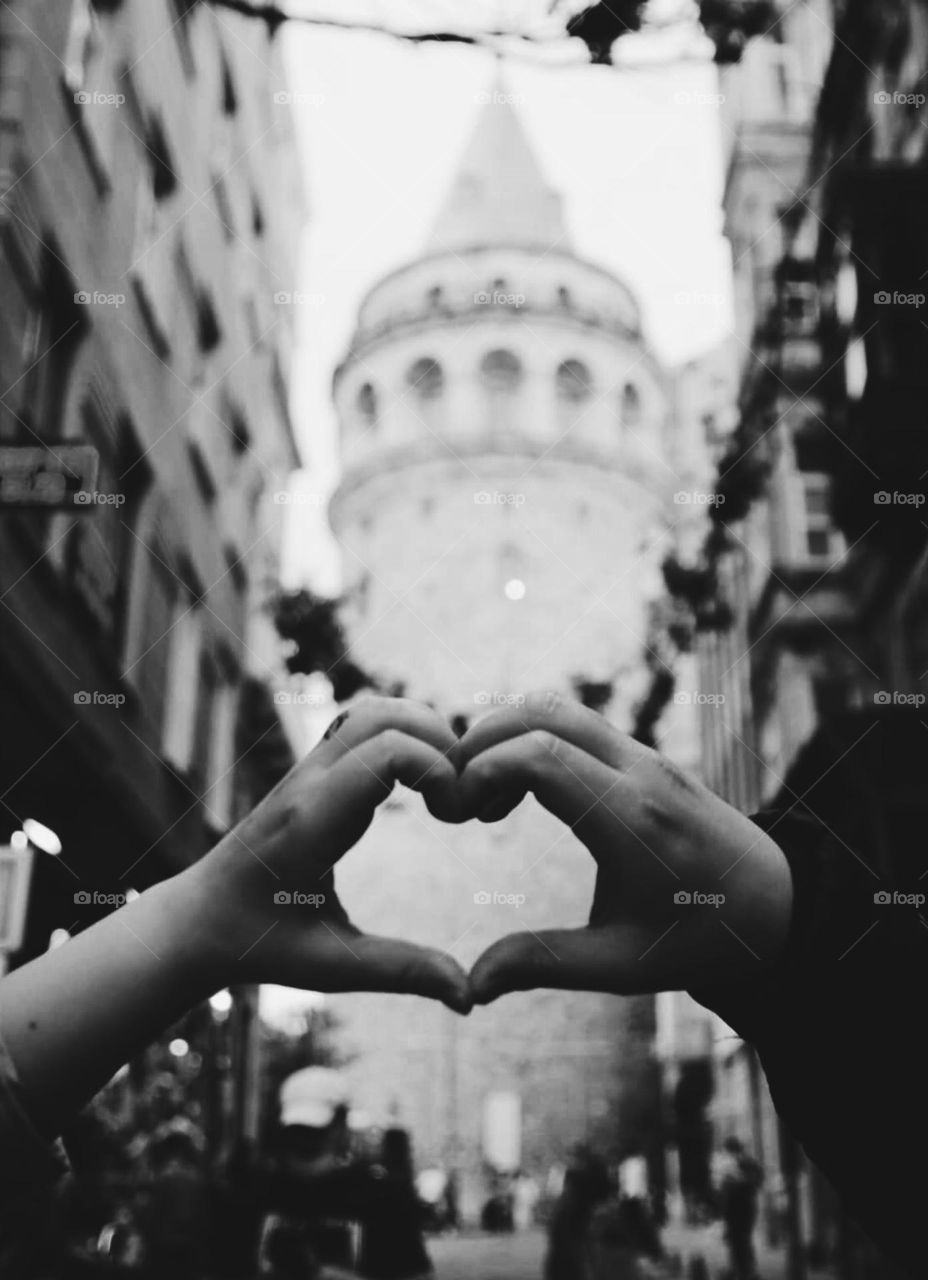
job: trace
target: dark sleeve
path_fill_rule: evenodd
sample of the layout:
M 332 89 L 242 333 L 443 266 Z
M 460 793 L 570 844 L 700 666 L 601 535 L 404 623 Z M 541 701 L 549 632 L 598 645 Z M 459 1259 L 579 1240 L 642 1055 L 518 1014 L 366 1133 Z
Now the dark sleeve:
M 923 1275 L 928 1138 L 928 1002 L 928 932 L 924 910 L 925 884 L 901 884 L 815 820 L 791 813 L 766 812 L 753 818 L 777 842 L 790 864 L 795 900 L 789 939 L 776 969 L 751 986 L 692 990 L 693 997 L 715 1012 L 758 1051 L 778 1113 L 810 1157 L 830 1179 L 848 1210 L 887 1254 Z

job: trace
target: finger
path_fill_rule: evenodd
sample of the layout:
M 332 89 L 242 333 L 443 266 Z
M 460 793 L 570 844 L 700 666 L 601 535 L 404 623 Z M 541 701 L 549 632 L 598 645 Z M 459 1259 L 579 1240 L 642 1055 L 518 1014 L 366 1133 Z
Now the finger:
M 648 752 L 646 748 L 618 730 L 603 717 L 575 700 L 553 693 L 534 693 L 528 695 L 521 705 L 508 707 L 492 713 L 476 723 L 458 743 L 453 752 L 453 758 L 459 770 L 480 753 L 519 735 L 536 731 L 545 731 L 573 744 L 613 768 L 626 769 Z
M 643 820 L 642 802 L 631 783 L 616 771 L 582 750 L 545 732 L 533 731 L 490 748 L 480 754 L 465 767 L 459 778 L 460 798 L 465 813 L 480 814 L 502 796 L 508 801 L 532 792 L 542 805 L 575 831 L 578 837 L 593 848 L 604 834 L 610 836 L 610 846 L 616 844 L 616 833 L 622 834 L 624 828 L 631 839 Z
M 390 794 L 398 782 L 422 794 L 430 811 L 439 817 L 444 812 L 457 813 L 461 808 L 456 771 L 445 753 L 429 743 L 393 728 L 388 728 L 362 742 L 358 747 L 348 752 L 326 773 L 325 816 L 337 832 L 342 852 L 358 839 L 369 823 L 377 806 Z
M 616 974 L 608 949 L 600 941 L 595 930 L 582 928 L 512 934 L 491 945 L 478 959 L 470 975 L 471 994 L 476 1004 L 488 1004 L 505 993 L 542 988 L 605 991 L 615 990 Z
M 393 728 L 429 743 L 442 753 L 449 753 L 459 741 L 448 723 L 429 706 L 408 699 L 380 697 L 366 697 L 339 714 L 326 731 L 324 738 L 316 749 L 326 764 L 336 762 L 349 752 L 358 748 L 363 742 L 387 729 Z
M 353 954 L 341 967 L 340 979 L 350 983 L 350 990 L 416 995 L 440 1001 L 456 1012 L 463 1014 L 469 1013 L 473 1005 L 468 976 L 453 957 L 440 951 L 399 940 L 362 934 L 345 939 Z

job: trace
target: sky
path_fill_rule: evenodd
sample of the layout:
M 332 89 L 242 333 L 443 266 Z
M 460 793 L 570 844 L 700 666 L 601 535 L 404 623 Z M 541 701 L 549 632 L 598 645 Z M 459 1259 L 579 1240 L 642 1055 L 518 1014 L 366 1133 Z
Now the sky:
M 338 478 L 337 439 L 330 395 L 332 372 L 346 350 L 362 296 L 384 273 L 419 254 L 473 128 L 494 75 L 492 56 L 456 46 L 409 46 L 385 36 L 293 26 L 285 32 L 288 71 L 309 203 L 296 314 L 297 333 L 291 410 L 306 467 L 294 486 L 308 501 L 292 506 L 283 567 L 284 582 L 335 594 L 339 587 L 339 554 L 327 531 L 324 502 Z M 719 344 L 731 327 L 730 255 L 721 234 L 721 164 L 716 74 L 709 60 L 689 60 L 625 72 L 581 64 L 556 68 L 507 59 L 506 82 L 548 179 L 562 194 L 574 249 L 624 278 L 642 304 L 646 333 L 659 360 L 673 366 Z M 283 1026 L 315 996 L 272 988 L 262 994 L 263 1014 Z
M 287 59 L 309 202 L 296 316 L 297 336 L 292 412 L 306 467 L 297 488 L 311 499 L 293 507 L 284 563 L 284 581 L 334 592 L 339 588 L 338 557 L 326 533 L 323 500 L 337 479 L 337 448 L 330 394 L 332 372 L 347 347 L 360 301 L 368 288 L 395 266 L 418 255 L 473 127 L 493 77 L 492 56 L 461 46 L 410 46 L 387 36 L 294 25 L 285 33 Z M 550 182 L 562 192 L 575 250 L 623 277 L 642 303 L 647 334 L 659 359 L 670 365 L 693 357 L 721 340 L 730 326 L 730 256 L 721 234 L 721 170 L 716 72 L 710 62 L 690 59 L 647 69 L 617 70 L 583 64 L 554 68 L 511 59 L 506 62 L 506 82 Z M 628 40 L 647 54 L 647 42 L 635 36 Z

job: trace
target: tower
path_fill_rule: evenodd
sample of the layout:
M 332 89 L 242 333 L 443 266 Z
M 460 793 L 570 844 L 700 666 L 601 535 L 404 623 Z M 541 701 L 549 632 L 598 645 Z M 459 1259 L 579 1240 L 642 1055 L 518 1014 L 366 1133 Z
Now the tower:
M 573 251 L 559 198 L 539 165 L 510 97 L 499 86 L 486 98 L 460 167 L 421 256 L 379 281 L 364 299 L 351 345 L 334 378 L 345 474 L 331 506 L 331 524 L 344 550 L 352 657 L 452 717 L 469 719 L 536 686 L 595 699 L 624 727 L 643 688 L 647 601 L 657 593 L 675 476 L 666 459 L 672 444 L 665 378 L 644 341 L 637 302 L 622 281 Z M 652 1001 L 538 991 L 509 997 L 463 1021 L 421 1001 L 354 995 L 335 1000 L 360 1104 L 409 1126 L 421 1157 L 455 1166 L 475 1184 L 483 1155 L 482 1121 L 496 1106 L 519 1121 L 518 1162 L 539 1173 L 584 1137 L 609 1135 L 614 1152 L 641 1142 L 652 1097 Z M 468 965 L 493 939 L 509 931 L 583 923 L 590 909 L 593 863 L 567 830 L 529 800 L 501 826 L 443 828 L 427 815 L 418 797 L 400 793 L 340 870 L 340 884 L 358 924 L 446 947 Z

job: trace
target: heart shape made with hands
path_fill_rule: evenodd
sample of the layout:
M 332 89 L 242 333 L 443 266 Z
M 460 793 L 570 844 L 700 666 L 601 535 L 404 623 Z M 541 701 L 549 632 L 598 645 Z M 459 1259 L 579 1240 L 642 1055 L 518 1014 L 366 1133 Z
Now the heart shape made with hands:
M 631 994 L 745 976 L 772 962 L 785 941 L 791 906 L 791 875 L 781 851 L 761 829 L 680 770 L 579 703 L 546 692 L 485 716 L 459 738 L 434 709 L 403 699 L 367 698 L 336 718 L 320 744 L 237 829 L 237 841 L 274 871 L 281 889 L 289 878 L 320 889 L 325 907 L 315 913 L 261 914 L 250 920 L 263 966 L 254 979 L 331 991 L 392 991 L 435 997 L 462 1013 L 511 991 L 545 987 Z M 334 867 L 369 827 L 377 807 L 399 782 L 421 793 L 431 814 L 445 823 L 501 822 L 529 793 L 574 832 L 598 864 L 589 924 L 581 928 L 520 933 L 499 939 L 482 954 L 468 976 L 447 953 L 399 940 L 372 937 L 353 926 L 335 891 Z M 254 894 L 255 859 L 243 862 Z

